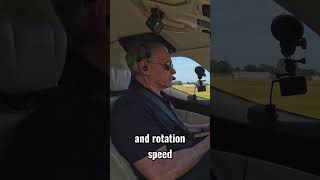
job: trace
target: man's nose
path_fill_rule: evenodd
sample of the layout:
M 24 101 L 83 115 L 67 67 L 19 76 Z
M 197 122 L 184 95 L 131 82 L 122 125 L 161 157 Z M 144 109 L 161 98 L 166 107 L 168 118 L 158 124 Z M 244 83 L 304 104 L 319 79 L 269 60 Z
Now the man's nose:
M 170 71 L 172 74 L 176 74 L 176 70 L 172 67 L 170 70 Z

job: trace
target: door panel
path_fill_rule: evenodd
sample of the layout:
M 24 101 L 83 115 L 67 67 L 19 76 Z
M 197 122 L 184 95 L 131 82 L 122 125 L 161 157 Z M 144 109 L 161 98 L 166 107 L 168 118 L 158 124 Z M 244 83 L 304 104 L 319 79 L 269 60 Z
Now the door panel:
M 218 179 L 225 180 L 244 180 L 247 163 L 247 157 L 243 156 L 237 154 L 220 151 L 214 150 L 212 156 L 213 168 L 213 172 Z
M 200 114 L 207 116 L 210 116 L 212 111 L 211 109 L 211 105 L 210 100 L 198 100 L 195 102 L 194 102 L 183 100 L 176 98 L 172 97 L 171 100 L 173 105 L 176 109 L 180 109 Z
M 184 120 L 185 120 L 185 123 L 194 125 L 207 124 L 210 122 L 210 117 L 202 115 L 197 113 L 186 111 L 187 110 L 176 109 L 180 117 Z
M 228 180 L 288 180 L 319 180 L 320 177 L 312 174 L 308 173 L 295 169 L 284 166 L 278 164 L 272 163 L 258 159 L 249 157 L 242 155 L 226 152 L 214 150 L 212 158 L 212 161 L 214 165 L 214 169 L 213 170 L 215 174 L 219 179 Z
M 319 154 L 320 150 L 320 121 L 286 112 L 282 111 L 277 111 L 279 116 L 277 122 L 274 123 L 272 129 L 256 128 L 247 120 L 246 114 L 248 108 L 256 104 L 245 100 L 238 97 L 221 91 L 215 90 L 213 94 L 214 119 L 215 121 L 212 142 L 216 150 L 240 154 L 289 167 L 320 176 L 320 165 L 319 167 L 320 158 Z
M 319 167 L 320 158 L 319 154 L 320 150 L 319 143 L 320 145 L 320 140 L 317 136 L 313 137 L 298 133 L 285 132 L 284 130 L 291 127 L 287 125 L 280 126 L 280 124 L 272 130 L 257 129 L 252 127 L 248 124 L 242 123 L 237 123 L 231 120 L 215 118 L 214 135 L 214 148 L 217 150 L 241 154 L 281 165 L 317 175 L 320 175 L 320 165 Z M 299 128 L 303 128 L 302 124 Z M 312 131 L 311 127 L 308 131 Z
M 286 180 L 284 179 L 293 180 L 319 180 L 320 178 L 320 177 L 291 168 L 268 162 L 252 158 L 248 158 L 248 166 L 246 176 L 246 180 Z

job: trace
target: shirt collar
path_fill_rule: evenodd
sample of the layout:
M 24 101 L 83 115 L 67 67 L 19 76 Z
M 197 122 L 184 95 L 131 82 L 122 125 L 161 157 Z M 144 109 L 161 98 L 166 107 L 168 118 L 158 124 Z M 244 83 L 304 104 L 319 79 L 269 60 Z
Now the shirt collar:
M 146 87 L 138 81 L 133 77 L 132 77 L 129 85 L 129 89 L 141 89 L 141 88 L 146 90 L 150 92 L 155 95 L 155 96 L 159 98 L 163 101 L 167 103 L 168 101 L 169 103 L 169 99 L 168 95 L 167 95 L 162 91 L 160 91 L 161 96 L 160 96 Z

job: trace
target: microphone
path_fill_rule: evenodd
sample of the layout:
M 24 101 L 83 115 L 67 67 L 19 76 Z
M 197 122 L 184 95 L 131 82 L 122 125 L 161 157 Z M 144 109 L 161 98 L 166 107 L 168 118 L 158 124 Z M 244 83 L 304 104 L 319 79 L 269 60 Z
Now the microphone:
M 176 80 L 176 78 L 174 77 L 172 77 L 172 80 Z

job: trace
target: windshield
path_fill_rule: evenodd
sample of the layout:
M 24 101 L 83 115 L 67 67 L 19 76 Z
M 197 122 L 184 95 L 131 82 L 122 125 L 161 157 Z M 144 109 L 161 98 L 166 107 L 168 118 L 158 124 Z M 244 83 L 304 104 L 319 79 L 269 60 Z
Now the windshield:
M 198 97 L 201 97 L 206 99 L 210 99 L 210 74 L 206 69 L 205 72 L 205 77 L 202 77 L 203 85 L 206 86 L 206 91 L 198 92 L 196 88 L 195 88 L 198 83 L 198 77 L 196 73 L 195 72 L 195 68 L 200 65 L 195 61 L 194 60 L 187 57 L 183 57 L 181 56 L 179 57 L 172 57 L 172 61 L 174 65 L 174 69 L 176 70 L 176 74 L 175 75 L 176 79 L 177 80 L 173 81 L 173 85 L 172 87 L 179 90 L 192 95 L 195 93 Z
M 284 56 L 281 54 L 279 42 L 272 36 L 271 29 L 272 19 L 281 14 L 290 14 L 277 4 L 271 1 L 265 1 L 245 0 L 239 1 L 225 0 L 223 1 L 215 1 L 213 8 L 213 16 L 212 20 L 213 24 L 211 31 L 215 33 L 211 43 L 212 51 L 211 61 L 212 61 L 214 76 L 212 83 L 213 86 L 236 95 L 258 103 L 265 104 L 269 103 L 269 97 L 271 82 L 275 77 L 276 66 L 278 62 Z M 320 119 L 320 104 L 318 100 L 320 96 L 320 41 L 318 36 L 304 24 L 304 36 L 307 40 L 308 45 L 305 51 L 298 46 L 292 59 L 300 59 L 305 57 L 307 62 L 305 65 L 299 64 L 298 71 L 300 75 L 304 75 L 307 79 L 308 92 L 304 95 L 300 95 L 285 97 L 280 96 L 280 91 L 279 86 L 276 82 L 273 91 L 272 103 L 276 105 L 278 109 L 287 111 L 314 118 Z

